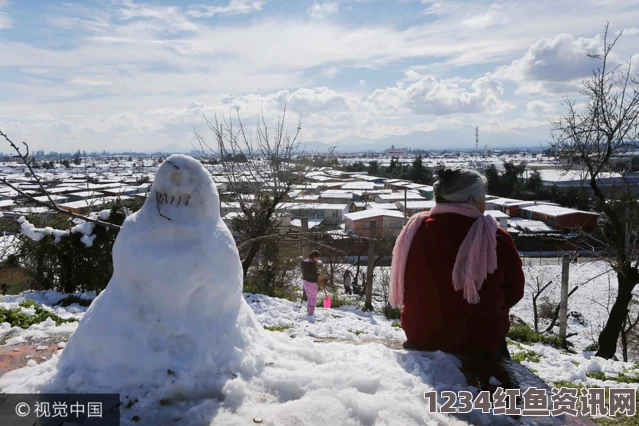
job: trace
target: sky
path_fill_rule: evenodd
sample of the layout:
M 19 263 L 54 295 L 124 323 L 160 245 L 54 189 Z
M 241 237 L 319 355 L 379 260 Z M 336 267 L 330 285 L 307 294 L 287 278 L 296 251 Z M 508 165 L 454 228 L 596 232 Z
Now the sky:
M 423 138 L 425 132 L 456 136 L 440 143 L 475 147 L 474 127 L 478 125 L 483 143 L 519 144 L 549 140 L 549 121 L 561 113 L 563 99 L 577 97 L 581 80 L 590 75 L 595 64 L 587 55 L 601 50 L 606 21 L 612 34 L 625 30 L 612 58 L 619 63 L 633 59 L 633 69 L 639 71 L 639 8 L 636 0 L 534 0 L 483 1 L 445 0 L 268 0 L 164 1 L 104 0 L 63 1 L 45 0 L 0 0 L 0 129 L 17 141 L 27 141 L 33 149 L 64 151 L 86 150 L 147 151 L 196 147 L 195 130 L 211 144 L 215 142 L 204 120 L 241 118 L 253 138 L 259 113 L 270 127 L 286 108 L 286 128 L 293 134 L 301 117 L 300 140 L 342 145 L 400 136 L 430 149 L 433 139 Z

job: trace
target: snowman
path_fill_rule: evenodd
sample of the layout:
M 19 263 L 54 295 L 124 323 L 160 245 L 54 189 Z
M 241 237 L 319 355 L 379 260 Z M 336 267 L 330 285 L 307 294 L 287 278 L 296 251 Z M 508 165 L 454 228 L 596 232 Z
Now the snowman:
M 150 193 L 142 209 L 126 219 L 113 247 L 114 273 L 107 287 L 93 302 L 61 355 L 56 382 L 59 387 L 78 392 L 114 390 L 131 396 L 149 389 L 171 396 L 186 397 L 190 393 L 219 392 L 228 378 L 243 373 L 250 374 L 258 363 L 252 356 L 250 348 L 263 330 L 242 295 L 242 266 L 232 235 L 220 217 L 219 195 L 209 173 L 198 161 L 186 155 L 173 155 L 162 164 L 158 171 Z

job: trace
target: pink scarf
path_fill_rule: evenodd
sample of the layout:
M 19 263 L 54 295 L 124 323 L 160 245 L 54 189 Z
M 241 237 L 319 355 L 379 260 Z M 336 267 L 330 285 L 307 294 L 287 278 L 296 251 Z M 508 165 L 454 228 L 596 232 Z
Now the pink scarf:
M 392 255 L 391 277 L 389 301 L 392 306 L 399 307 L 403 304 L 405 272 L 408 254 L 415 235 L 422 224 L 429 216 L 447 213 L 452 213 L 477 219 L 472 226 L 459 249 L 452 274 L 453 287 L 456 291 L 463 290 L 463 296 L 470 304 L 476 304 L 480 301 L 479 292 L 488 275 L 494 272 L 497 268 L 496 242 L 497 224 L 494 218 L 482 215 L 475 207 L 467 203 L 439 203 L 429 212 L 424 212 L 413 215 L 401 232 L 396 241 Z

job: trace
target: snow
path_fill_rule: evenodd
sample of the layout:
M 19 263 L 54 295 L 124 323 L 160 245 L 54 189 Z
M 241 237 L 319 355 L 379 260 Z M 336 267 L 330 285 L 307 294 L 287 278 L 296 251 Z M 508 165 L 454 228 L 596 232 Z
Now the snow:
M 567 339 L 575 345 L 575 349 L 582 350 L 595 342 L 604 325 L 616 296 L 617 278 L 609 264 L 603 261 L 582 260 L 570 264 L 569 277 L 569 290 L 579 285 L 584 285 L 568 298 L 568 312 L 580 313 L 585 323 L 581 324 L 574 316 L 569 316 L 568 327 L 568 333 L 577 333 L 577 335 Z M 550 281 L 554 282 L 541 296 L 538 301 L 538 305 L 546 299 L 555 305 L 559 303 L 561 276 L 561 258 L 547 259 L 524 260 L 524 271 L 526 278 L 525 296 L 516 306 L 511 309 L 511 313 L 521 318 L 529 324 L 533 325 L 533 317 L 532 296 L 537 278 L 544 285 Z M 545 330 L 547 322 L 542 321 L 540 329 Z
M 519 210 L 526 213 L 536 213 L 553 217 L 558 217 L 577 213 L 595 216 L 599 215 L 596 213 L 590 212 L 586 212 L 582 211 L 558 206 L 549 204 L 539 204 L 531 206 L 523 207 Z
M 46 235 L 53 235 L 55 243 L 59 243 L 63 237 L 72 233 L 80 233 L 84 235 L 80 238 L 86 247 L 91 247 L 96 236 L 92 234 L 95 226 L 96 225 L 90 222 L 83 222 L 73 227 L 69 230 L 58 230 L 51 227 L 37 228 L 23 216 L 22 216 L 17 220 L 21 227 L 21 233 L 35 241 L 40 241 Z
M 404 213 L 398 211 L 377 209 L 368 209 L 362 211 L 353 213 L 345 214 L 344 217 L 349 220 L 355 221 L 365 219 L 369 219 L 375 217 L 380 217 L 382 216 L 387 217 L 404 218 Z

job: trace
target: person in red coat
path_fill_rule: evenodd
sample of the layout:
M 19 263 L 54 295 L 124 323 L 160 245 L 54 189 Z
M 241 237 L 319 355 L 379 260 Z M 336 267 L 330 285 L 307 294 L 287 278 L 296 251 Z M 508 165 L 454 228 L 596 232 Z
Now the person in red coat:
M 520 258 L 512 240 L 506 231 L 498 228 L 493 219 L 485 215 L 485 177 L 473 171 L 448 169 L 440 172 L 439 180 L 434 185 L 436 205 L 430 213 L 413 216 L 400 235 L 393 253 L 393 275 L 391 283 L 391 303 L 397 306 L 403 301 L 401 324 L 407 337 L 406 347 L 428 351 L 438 350 L 465 356 L 509 356 L 504 339 L 510 327 L 509 310 L 523 297 L 525 281 Z M 411 249 L 402 251 L 401 244 Z

